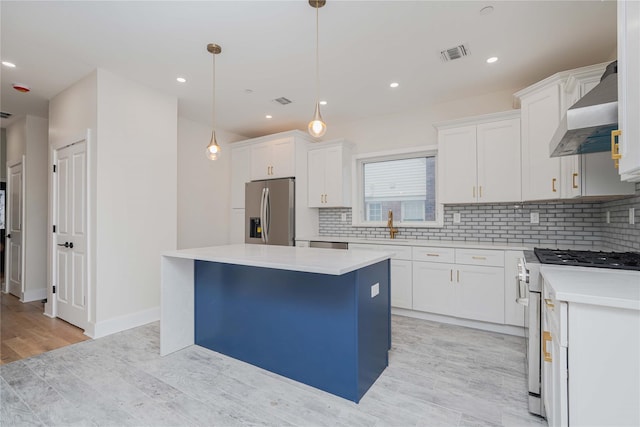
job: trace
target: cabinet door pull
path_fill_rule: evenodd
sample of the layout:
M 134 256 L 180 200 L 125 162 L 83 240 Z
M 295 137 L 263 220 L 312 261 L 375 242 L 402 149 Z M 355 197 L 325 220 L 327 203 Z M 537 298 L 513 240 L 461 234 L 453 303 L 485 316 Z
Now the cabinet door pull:
M 479 198 L 482 198 L 482 186 L 479 186 Z
M 472 256 L 472 259 L 477 260 L 485 260 L 488 259 L 484 256 Z
M 544 300 L 547 307 L 551 309 L 554 309 L 555 306 L 551 299 L 545 298 Z
M 461 271 L 457 270 L 457 281 L 459 284 L 460 280 L 460 272 Z
M 556 187 L 556 183 L 557 179 L 555 178 L 553 178 L 552 181 L 552 192 L 557 192 Z
M 617 169 L 619 166 L 619 159 L 622 157 L 619 151 L 619 143 L 620 142 L 616 141 L 616 137 L 620 137 L 622 131 L 618 129 L 611 132 L 611 157 L 614 161 L 614 164 Z
M 551 355 L 547 350 L 547 342 L 552 340 L 552 338 L 551 333 L 547 331 L 543 331 L 543 348 L 542 350 L 545 363 L 546 362 L 552 362 L 552 358 Z
M 436 253 L 427 253 L 426 256 L 431 257 L 439 257 L 440 255 Z
M 454 283 L 453 282 L 453 271 L 451 268 L 450 273 L 450 282 Z
M 573 189 L 577 189 L 578 187 L 577 183 L 576 182 L 576 178 L 578 177 L 578 173 L 573 173 L 572 176 L 572 185 Z

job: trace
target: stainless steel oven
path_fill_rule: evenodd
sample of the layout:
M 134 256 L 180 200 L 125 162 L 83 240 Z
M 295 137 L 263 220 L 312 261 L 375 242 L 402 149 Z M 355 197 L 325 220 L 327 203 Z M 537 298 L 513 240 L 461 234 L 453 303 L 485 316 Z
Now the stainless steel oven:
M 526 353 L 526 365 L 528 396 L 528 406 L 530 412 L 545 417 L 541 394 L 542 390 L 541 381 L 541 355 L 540 351 L 541 339 L 541 299 L 542 286 L 539 272 L 540 268 L 539 262 L 533 251 L 524 251 L 524 258 L 518 260 L 518 303 L 525 307 L 524 314 Z

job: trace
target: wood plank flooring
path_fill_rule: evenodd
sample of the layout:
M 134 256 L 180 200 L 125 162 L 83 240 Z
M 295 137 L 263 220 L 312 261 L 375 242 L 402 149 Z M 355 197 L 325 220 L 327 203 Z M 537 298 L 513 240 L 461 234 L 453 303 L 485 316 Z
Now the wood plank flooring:
M 154 323 L 98 339 L 82 342 L 33 357 L 0 366 L 0 424 L 15 426 L 73 426 L 174 426 L 209 425 L 238 426 L 244 425 L 297 426 L 546 426 L 546 421 L 528 413 L 524 363 L 524 338 L 397 316 L 392 317 L 393 342 L 389 366 L 358 404 L 343 399 L 198 346 L 192 346 L 164 357 L 159 357 L 159 323 Z
M 53 319 L 43 315 L 44 305 L 41 301 L 21 303 L 18 298 L 10 294 L 0 293 L 0 365 L 43 353 L 52 350 L 89 339 L 82 330 L 60 319 Z

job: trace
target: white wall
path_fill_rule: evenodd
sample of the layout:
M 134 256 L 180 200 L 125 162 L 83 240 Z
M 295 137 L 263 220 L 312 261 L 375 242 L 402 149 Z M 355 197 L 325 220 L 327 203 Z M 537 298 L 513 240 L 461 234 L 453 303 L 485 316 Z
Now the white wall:
M 98 69 L 97 136 L 97 156 L 96 275 L 97 285 L 96 328 L 107 333 L 111 332 L 107 326 L 101 327 L 101 322 L 114 321 L 121 317 L 156 312 L 159 317 L 160 291 L 160 266 L 161 252 L 176 249 L 177 198 L 177 99 L 157 92 L 103 70 Z
M 88 195 L 88 234 L 94 237 L 96 233 L 96 199 L 95 188 L 97 164 L 96 136 L 97 132 L 97 72 L 93 71 L 88 75 L 60 93 L 50 100 L 49 107 L 49 164 L 53 164 L 53 151 L 85 138 L 89 129 L 91 137 L 87 140 L 88 160 L 88 178 L 89 182 Z M 89 316 L 88 320 L 91 324 L 95 324 L 96 290 L 96 238 L 91 238 L 89 245 L 89 273 L 88 280 Z M 53 235 L 48 232 L 48 254 L 47 258 L 49 283 L 53 283 L 51 260 L 51 248 Z M 45 310 L 48 315 L 53 316 L 53 295 L 49 294 Z M 49 213 L 52 209 L 52 202 L 53 175 L 49 173 Z M 49 230 L 53 224 L 50 217 L 48 225 Z
M 437 144 L 437 134 L 433 124 L 445 120 L 509 110 L 513 108 L 513 95 L 515 89 L 502 91 L 426 107 L 420 110 L 403 112 L 394 115 L 371 117 L 341 126 L 328 123 L 328 130 L 323 139 L 327 141 L 332 139 L 343 138 L 356 144 L 355 153 L 366 153 L 401 148 L 414 147 Z
M 211 136 L 211 127 L 183 118 L 178 119 L 178 224 L 177 228 L 178 238 L 177 242 L 178 248 L 192 248 L 227 244 L 229 240 L 229 232 L 230 220 L 229 216 L 230 196 L 230 143 L 246 139 L 242 136 L 218 130 L 216 132 L 216 138 L 222 149 L 220 157 L 215 161 L 209 160 L 204 153 Z
M 26 302 L 46 298 L 47 270 L 47 164 L 47 143 L 48 123 L 46 119 L 33 116 L 26 116 L 7 127 L 7 164 L 11 165 L 22 161 L 24 154 L 23 175 L 25 192 L 24 197 L 24 222 L 22 226 L 22 243 L 25 249 L 23 262 L 24 266 L 22 301 Z

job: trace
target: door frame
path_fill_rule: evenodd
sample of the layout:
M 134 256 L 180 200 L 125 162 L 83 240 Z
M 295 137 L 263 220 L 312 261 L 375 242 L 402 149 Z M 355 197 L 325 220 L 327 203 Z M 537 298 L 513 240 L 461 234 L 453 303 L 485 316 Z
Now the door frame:
M 22 226 L 21 233 L 21 273 L 20 271 L 21 282 L 20 301 L 22 301 L 25 288 L 25 276 L 26 270 L 25 265 L 26 243 L 26 227 L 24 227 L 26 215 L 26 205 L 25 201 L 26 193 L 26 156 L 23 154 L 20 161 L 15 161 L 11 163 L 7 163 L 7 183 L 5 195 L 5 212 L 9 212 L 8 205 L 9 207 L 9 192 L 10 172 L 11 168 L 22 164 L 22 169 L 21 190 L 22 194 L 21 203 L 21 222 Z M 5 283 L 2 291 L 9 294 L 10 257 L 11 254 L 5 238 Z M 10 215 L 5 215 L 5 230 L 9 231 L 11 222 Z
M 57 221 L 56 211 L 57 199 L 56 177 L 53 171 L 53 165 L 57 165 L 58 151 L 75 144 L 85 142 L 86 152 L 86 181 L 87 185 L 86 210 L 86 216 L 87 238 L 86 243 L 87 263 L 86 267 L 87 271 L 87 314 L 82 325 L 75 325 L 85 330 L 85 335 L 92 336 L 92 326 L 95 322 L 95 308 L 92 268 L 93 253 L 92 238 L 93 217 L 91 208 L 93 199 L 91 166 L 93 146 L 90 128 L 83 133 L 67 139 L 71 142 L 54 147 L 49 142 L 49 163 L 50 167 L 49 174 L 49 192 L 48 233 L 47 298 L 44 314 L 55 319 L 58 313 L 57 301 L 52 291 L 57 273 L 57 264 L 55 260 L 55 242 L 53 228 Z

